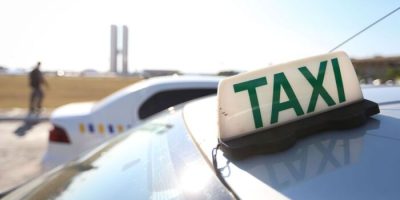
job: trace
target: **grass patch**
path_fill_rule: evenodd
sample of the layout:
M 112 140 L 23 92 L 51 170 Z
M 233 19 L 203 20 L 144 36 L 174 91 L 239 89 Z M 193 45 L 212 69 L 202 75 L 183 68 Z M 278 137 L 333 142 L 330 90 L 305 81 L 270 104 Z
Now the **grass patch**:
M 67 103 L 83 101 L 97 101 L 122 88 L 138 81 L 140 78 L 124 77 L 89 77 L 46 77 L 50 87 L 48 88 L 44 88 L 45 96 L 43 104 L 43 107 L 48 108 L 54 108 L 63 105 Z M 0 76 L 0 108 L 13 108 L 17 107 L 22 108 L 27 108 L 29 104 L 30 89 L 27 76 Z

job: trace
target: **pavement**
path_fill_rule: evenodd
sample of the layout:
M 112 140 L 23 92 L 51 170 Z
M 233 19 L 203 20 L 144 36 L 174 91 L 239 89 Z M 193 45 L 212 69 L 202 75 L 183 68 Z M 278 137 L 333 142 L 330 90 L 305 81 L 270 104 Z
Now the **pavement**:
M 10 108 L 8 109 L 0 109 L 0 163 L 2 163 L 0 166 L 0 199 L 3 192 L 7 191 L 45 172 L 41 164 L 42 157 L 46 150 L 48 139 L 48 131 L 52 125 L 48 121 L 52 110 L 46 109 L 39 115 L 29 114 L 27 109 L 17 108 Z
M 27 120 L 42 121 L 48 121 L 51 113 L 53 111 L 50 109 L 43 109 L 42 113 L 38 114 L 40 115 L 34 114 L 29 114 L 27 109 L 19 108 L 8 108 L 6 109 L 0 109 L 0 121 L 22 120 L 29 121 Z

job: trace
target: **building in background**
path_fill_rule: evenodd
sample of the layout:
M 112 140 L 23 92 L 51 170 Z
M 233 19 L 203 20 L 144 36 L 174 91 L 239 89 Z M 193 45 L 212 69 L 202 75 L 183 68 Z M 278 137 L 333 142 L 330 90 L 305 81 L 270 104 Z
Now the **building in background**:
M 378 57 L 363 59 L 352 59 L 352 62 L 355 68 L 357 74 L 360 81 L 364 81 L 366 83 L 370 83 L 374 80 L 379 79 L 384 82 L 391 80 L 395 80 L 400 78 L 400 56 L 395 57 Z
M 143 70 L 141 74 L 142 74 L 143 78 L 148 78 L 161 76 L 176 75 L 181 75 L 181 73 L 179 71 L 175 70 Z
M 129 73 L 128 66 L 128 36 L 129 34 L 128 27 L 124 25 L 122 27 L 122 33 L 123 34 L 119 34 L 119 31 L 121 28 L 115 25 L 111 25 L 111 29 L 110 36 L 111 34 L 110 43 L 110 72 L 117 74 L 126 75 L 130 74 Z M 122 41 L 120 39 L 122 35 Z

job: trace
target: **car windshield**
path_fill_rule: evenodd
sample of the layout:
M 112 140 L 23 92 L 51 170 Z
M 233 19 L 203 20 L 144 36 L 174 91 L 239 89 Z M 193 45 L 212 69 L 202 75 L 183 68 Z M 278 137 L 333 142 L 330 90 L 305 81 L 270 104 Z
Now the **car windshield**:
M 232 197 L 215 176 L 209 163 L 205 161 L 187 133 L 181 115 L 181 111 L 170 108 L 169 110 L 153 117 L 137 128 L 99 147 L 81 159 L 36 179 L 26 184 L 7 196 L 6 199 L 19 199 L 23 198 L 34 199 L 136 199 L 191 199 L 195 197 L 202 199 L 228 199 Z

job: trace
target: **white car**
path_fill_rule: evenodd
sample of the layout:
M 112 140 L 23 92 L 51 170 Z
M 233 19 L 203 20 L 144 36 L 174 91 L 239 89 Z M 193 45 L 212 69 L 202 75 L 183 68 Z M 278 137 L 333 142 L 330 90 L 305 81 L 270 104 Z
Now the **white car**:
M 136 125 L 140 124 L 146 118 L 154 114 L 170 107 L 198 97 L 216 93 L 218 84 L 221 77 L 215 76 L 166 76 L 141 81 L 118 91 L 102 100 L 98 102 L 73 103 L 62 106 L 54 110 L 50 117 L 50 121 L 54 128 L 50 131 L 48 148 L 43 160 L 44 166 L 49 168 L 77 157 L 88 150 Z
M 134 129 L 104 144 L 77 160 L 37 178 L 9 193 L 4 199 L 194 199 L 340 199 L 399 199 L 400 169 L 400 133 L 400 87 L 372 87 L 360 88 L 350 61 L 341 54 L 334 53 L 326 55 L 289 63 L 232 77 L 221 81 L 218 90 L 218 97 L 208 97 L 181 105 L 154 116 Z M 270 118 L 274 112 L 279 114 L 276 122 Z M 262 120 L 257 122 L 258 115 L 253 113 L 261 113 Z M 281 123 L 280 126 L 270 126 L 275 123 Z M 273 106 L 272 112 L 266 112 Z

